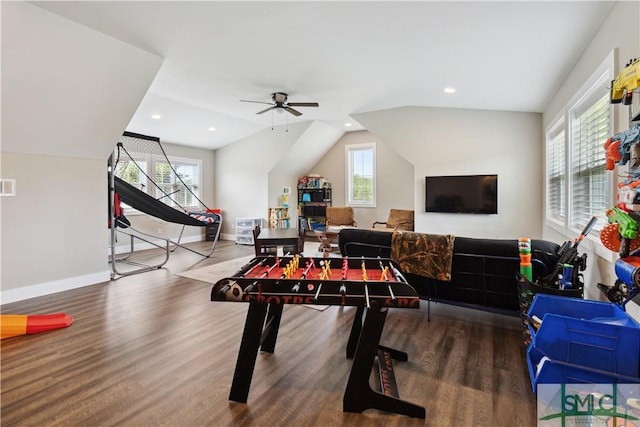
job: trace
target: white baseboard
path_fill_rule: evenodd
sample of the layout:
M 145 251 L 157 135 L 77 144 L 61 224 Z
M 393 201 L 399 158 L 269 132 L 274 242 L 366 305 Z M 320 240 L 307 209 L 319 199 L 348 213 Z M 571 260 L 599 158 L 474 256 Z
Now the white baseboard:
M 219 237 L 219 239 L 224 240 L 236 241 L 236 236 L 235 234 L 231 234 L 221 233 Z
M 110 271 L 106 271 L 97 273 L 58 280 L 4 291 L 0 291 L 0 304 L 6 304 L 69 290 L 100 283 L 110 281 Z

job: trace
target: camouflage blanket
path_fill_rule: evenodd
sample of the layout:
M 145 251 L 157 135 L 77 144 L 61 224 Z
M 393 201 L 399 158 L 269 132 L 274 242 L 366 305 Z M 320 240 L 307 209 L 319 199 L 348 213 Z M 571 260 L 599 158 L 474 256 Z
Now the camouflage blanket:
M 429 234 L 407 231 L 397 230 L 393 232 L 391 247 L 391 258 L 398 263 L 403 272 L 414 274 L 443 281 L 450 281 L 452 264 L 454 239 L 454 235 L 443 235 Z

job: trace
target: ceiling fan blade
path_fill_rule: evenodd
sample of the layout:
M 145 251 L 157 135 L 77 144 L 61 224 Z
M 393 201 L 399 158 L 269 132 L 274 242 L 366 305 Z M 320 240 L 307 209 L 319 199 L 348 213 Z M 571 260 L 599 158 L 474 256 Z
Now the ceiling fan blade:
M 295 116 L 299 116 L 303 114 L 302 113 L 292 108 L 288 107 L 283 107 L 284 109 Z
M 273 105 L 273 103 L 267 102 L 258 101 L 246 100 L 240 100 L 240 102 L 242 102 L 257 103 L 269 105 Z
M 306 107 L 319 107 L 319 104 L 316 102 L 291 102 L 286 104 L 289 106 Z
M 276 108 L 277 107 L 274 106 L 270 107 L 261 111 L 257 112 L 256 115 L 265 113 L 266 112 L 272 110 Z

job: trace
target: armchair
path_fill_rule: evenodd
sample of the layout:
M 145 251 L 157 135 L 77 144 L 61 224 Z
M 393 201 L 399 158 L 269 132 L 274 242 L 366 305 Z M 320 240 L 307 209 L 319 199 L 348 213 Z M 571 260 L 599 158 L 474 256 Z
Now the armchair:
M 354 213 L 353 208 L 349 206 L 350 207 L 326 207 L 326 227 L 337 226 L 347 226 L 356 227 L 357 224 L 354 218 Z
M 384 222 L 380 222 L 378 221 L 374 222 L 372 228 L 376 228 L 376 224 L 381 224 L 385 225 L 385 228 L 392 229 L 398 229 L 403 230 L 414 231 L 414 210 L 409 210 L 391 209 L 389 215 L 388 219 Z

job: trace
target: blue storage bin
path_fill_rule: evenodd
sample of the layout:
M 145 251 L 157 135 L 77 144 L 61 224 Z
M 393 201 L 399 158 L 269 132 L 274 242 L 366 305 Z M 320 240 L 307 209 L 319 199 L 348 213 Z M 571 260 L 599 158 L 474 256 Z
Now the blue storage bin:
M 538 365 L 542 360 L 541 353 L 536 353 L 535 348 L 533 353 L 528 355 L 527 361 L 533 392 L 537 394 L 537 384 L 578 384 L 582 383 L 593 384 L 610 384 L 614 383 L 625 384 L 635 384 L 639 382 L 640 378 L 626 376 L 610 372 L 598 370 L 562 362 L 545 359 L 538 370 Z
M 578 298 L 563 297 L 545 294 L 536 294 L 528 312 L 529 318 L 535 315 L 543 321 L 546 314 L 551 314 L 609 324 L 640 328 L 640 325 L 616 304 L 609 302 L 602 302 L 585 300 Z M 532 338 L 536 335 L 536 331 L 530 324 L 529 328 Z
M 534 393 L 538 383 L 595 383 L 640 382 L 640 328 L 636 322 L 631 326 L 625 326 L 575 318 L 552 314 L 546 314 L 540 327 L 527 350 L 527 363 Z M 544 363 L 538 366 L 544 359 Z

